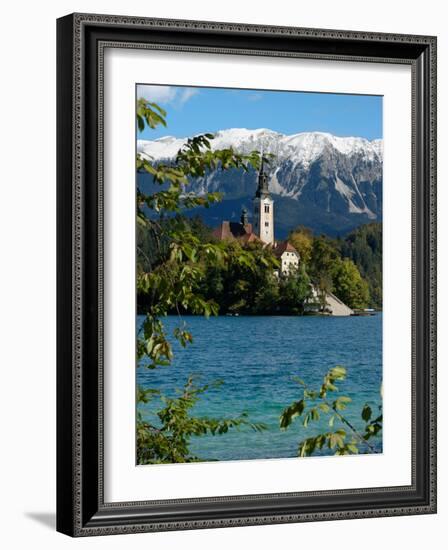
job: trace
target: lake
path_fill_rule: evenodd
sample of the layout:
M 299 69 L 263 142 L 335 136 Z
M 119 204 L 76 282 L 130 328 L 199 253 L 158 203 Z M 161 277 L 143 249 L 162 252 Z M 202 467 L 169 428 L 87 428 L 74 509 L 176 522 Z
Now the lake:
M 230 460 L 297 457 L 297 448 L 300 441 L 323 430 L 329 431 L 328 422 L 312 423 L 305 429 L 297 418 L 287 431 L 279 431 L 279 418 L 283 409 L 302 396 L 299 386 L 291 379 L 296 375 L 318 388 L 327 369 L 342 364 L 347 370 L 347 379 L 340 384 L 340 394 L 351 396 L 352 402 L 344 413 L 355 426 L 362 429 L 361 410 L 366 402 L 375 407 L 381 404 L 380 388 L 382 380 L 382 314 L 372 316 L 348 317 L 305 316 L 301 317 L 212 317 L 208 319 L 194 316 L 183 318 L 194 337 L 194 343 L 185 349 L 173 342 L 175 357 L 171 366 L 150 370 L 142 368 L 137 369 L 137 383 L 144 387 L 155 388 L 174 396 L 174 388 L 181 388 L 190 374 L 196 374 L 201 385 L 217 379 L 223 380 L 224 384 L 203 394 L 193 410 L 195 415 L 226 417 L 236 416 L 245 410 L 252 422 L 264 422 L 268 430 L 257 434 L 245 426 L 240 431 L 230 430 L 226 435 L 195 437 L 192 441 L 191 451 L 205 460 Z M 179 322 L 178 317 L 170 316 L 164 321 L 169 334 Z M 381 453 L 381 438 L 376 438 L 375 443 L 376 450 Z M 144 411 L 153 420 L 151 406 Z M 138 325 L 142 322 L 144 316 L 139 316 Z

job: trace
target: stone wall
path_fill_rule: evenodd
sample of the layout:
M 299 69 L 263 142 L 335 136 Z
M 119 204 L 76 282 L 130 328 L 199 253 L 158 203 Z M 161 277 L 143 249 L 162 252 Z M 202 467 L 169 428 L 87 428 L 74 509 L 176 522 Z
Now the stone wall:
M 333 316 L 348 316 L 353 314 L 353 310 L 346 305 L 333 294 L 331 292 L 328 293 L 326 298 L 327 306 Z

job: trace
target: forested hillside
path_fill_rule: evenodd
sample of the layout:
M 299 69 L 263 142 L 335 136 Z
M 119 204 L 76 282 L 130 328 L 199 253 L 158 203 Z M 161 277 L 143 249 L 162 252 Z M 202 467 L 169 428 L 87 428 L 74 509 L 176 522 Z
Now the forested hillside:
M 382 223 L 369 223 L 358 228 L 345 237 L 340 243 L 340 251 L 343 256 L 349 258 L 355 263 L 364 279 L 368 282 L 372 304 L 375 307 L 382 308 Z

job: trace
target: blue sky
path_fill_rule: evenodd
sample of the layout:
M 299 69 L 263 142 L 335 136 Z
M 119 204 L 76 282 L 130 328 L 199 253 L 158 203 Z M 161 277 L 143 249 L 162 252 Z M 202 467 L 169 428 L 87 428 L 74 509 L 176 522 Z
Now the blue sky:
M 371 139 L 382 138 L 382 97 L 377 96 L 299 92 L 287 92 L 256 90 L 243 90 L 219 88 L 204 88 L 148 85 L 137 85 L 137 97 L 143 97 L 157 103 L 167 111 L 167 128 L 159 127 L 154 130 L 147 128 L 142 133 L 138 132 L 138 138 L 152 140 L 165 136 L 186 137 L 202 133 L 240 127 L 249 129 L 266 128 L 286 134 L 292 134 L 309 131 L 328 132 L 338 136 L 353 136 Z

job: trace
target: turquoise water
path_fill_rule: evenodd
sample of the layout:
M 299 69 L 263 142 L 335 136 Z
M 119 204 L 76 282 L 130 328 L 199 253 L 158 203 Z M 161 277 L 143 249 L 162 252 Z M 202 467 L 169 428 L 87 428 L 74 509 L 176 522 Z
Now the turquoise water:
M 380 388 L 382 377 L 382 316 L 378 315 L 365 317 L 229 317 L 185 317 L 186 324 L 194 336 L 194 343 L 185 349 L 174 343 L 175 358 L 171 366 L 151 370 L 139 368 L 137 372 L 137 383 L 145 387 L 161 389 L 167 394 L 174 395 L 174 388 L 181 388 L 190 374 L 197 374 L 199 383 L 209 383 L 217 379 L 224 380 L 223 385 L 204 394 L 194 409 L 195 415 L 230 417 L 246 411 L 252 422 L 264 422 L 269 430 L 259 433 L 246 428 L 219 436 L 193 437 L 191 450 L 205 460 L 226 460 L 291 457 L 297 456 L 298 441 L 328 428 L 327 422 L 311 423 L 306 429 L 297 420 L 285 431 L 279 430 L 279 418 L 282 410 L 292 402 L 301 398 L 300 388 L 291 378 L 298 375 L 310 385 L 319 386 L 326 371 L 336 365 L 343 365 L 348 371 L 347 379 L 340 384 L 340 394 L 351 396 L 352 402 L 344 413 L 356 427 L 362 428 L 361 410 L 366 401 L 373 406 L 381 405 Z M 166 318 L 165 324 L 169 333 L 180 321 L 175 316 Z M 381 452 L 381 439 L 375 439 L 376 451 Z M 151 408 L 147 408 L 144 414 L 151 415 Z

